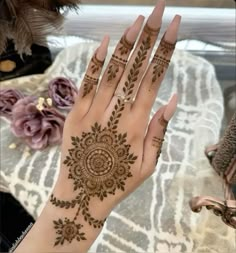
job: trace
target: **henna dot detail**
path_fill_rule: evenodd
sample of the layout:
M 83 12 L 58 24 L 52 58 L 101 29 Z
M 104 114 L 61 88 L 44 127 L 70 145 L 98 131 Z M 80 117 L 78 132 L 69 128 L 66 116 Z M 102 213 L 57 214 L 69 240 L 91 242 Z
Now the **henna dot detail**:
M 83 189 L 88 196 L 97 196 L 101 200 L 109 194 L 114 194 L 117 188 L 118 189 L 124 190 L 125 180 L 132 175 L 130 171 L 130 165 L 133 164 L 137 157 L 129 153 L 130 145 L 126 144 L 126 134 L 122 134 L 116 135 L 111 129 L 107 128 L 102 129 L 96 122 L 89 133 L 82 132 L 82 138 L 73 137 L 73 148 L 69 150 L 70 157 L 69 155 L 64 162 L 69 168 L 69 178 L 74 180 L 74 189 Z

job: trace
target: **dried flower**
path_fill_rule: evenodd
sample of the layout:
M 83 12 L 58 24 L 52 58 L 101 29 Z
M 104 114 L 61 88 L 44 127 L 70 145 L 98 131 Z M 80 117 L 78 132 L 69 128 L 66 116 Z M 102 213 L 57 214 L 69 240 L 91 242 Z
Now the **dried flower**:
M 7 89 L 1 89 L 0 92 L 0 116 L 4 116 L 8 118 L 10 118 L 12 114 L 12 109 L 15 103 L 20 99 L 24 97 L 24 96 L 20 91 L 13 89 L 9 88 Z
M 49 96 L 52 100 L 54 105 L 61 109 L 71 109 L 75 101 L 75 97 L 77 96 L 78 92 L 78 91 L 74 83 L 71 81 L 63 77 L 59 77 L 54 79 L 49 83 L 49 87 L 48 92 Z
M 39 101 L 36 97 L 28 96 L 18 101 L 13 108 L 12 113 L 12 121 L 11 128 L 13 133 L 18 137 L 23 138 L 26 143 L 33 149 L 42 149 L 50 145 L 58 144 L 61 142 L 65 117 L 53 107 L 50 107 L 45 103 L 40 111 L 37 107 Z

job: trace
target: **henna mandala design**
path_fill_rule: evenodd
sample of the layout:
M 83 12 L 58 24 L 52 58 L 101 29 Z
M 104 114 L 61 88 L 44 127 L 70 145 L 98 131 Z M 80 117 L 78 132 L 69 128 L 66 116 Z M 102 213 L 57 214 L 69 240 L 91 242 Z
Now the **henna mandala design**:
M 161 40 L 160 43 L 160 52 L 162 52 L 162 54 L 166 56 L 168 54 L 175 49 L 175 44 L 170 43 L 166 41 L 165 42 L 164 36 L 166 35 L 164 35 Z
M 126 37 L 127 36 L 123 36 L 121 39 L 120 44 L 120 46 L 118 50 L 119 52 L 120 50 L 120 54 L 122 55 L 126 54 L 125 55 L 129 53 L 133 48 L 133 46 L 134 44 L 129 42 Z
M 96 123 L 92 128 L 90 132 L 82 134 L 82 138 L 73 138 L 72 141 L 73 148 L 69 150 L 69 155 L 64 162 L 69 168 L 69 178 L 74 179 L 74 190 L 81 189 L 85 189 L 85 194 L 90 197 L 97 196 L 101 200 L 109 194 L 114 194 L 116 189 L 124 190 L 125 181 L 127 178 L 132 176 L 130 172 L 130 163 L 132 165 L 134 156 L 129 154 L 130 145 L 126 144 L 126 134 L 116 136 L 111 129 L 106 128 L 102 129 L 101 126 Z
M 95 54 L 92 59 L 92 67 L 91 65 L 92 74 L 96 73 L 101 67 L 102 69 L 102 67 L 104 63 L 104 61 L 101 61 L 97 59 L 96 54 Z
M 154 55 L 153 61 L 151 62 L 155 64 L 153 68 L 153 74 L 152 83 L 156 82 L 157 78 L 161 76 L 164 72 L 164 70 L 168 68 L 170 61 L 160 56 L 156 55 Z
M 124 109 L 124 102 L 119 98 L 114 108 L 106 127 L 102 128 L 102 126 L 97 123 L 94 124 L 89 132 L 83 132 L 80 137 L 71 137 L 72 143 L 72 148 L 68 150 L 68 154 L 63 163 L 68 167 L 69 173 L 68 178 L 73 180 L 74 187 L 74 191 L 78 193 L 75 199 L 71 201 L 59 200 L 52 193 L 50 200 L 52 204 L 58 207 L 67 209 L 77 207 L 77 211 L 74 217 L 73 221 L 65 218 L 64 222 L 60 219 L 54 222 L 54 227 L 58 236 L 54 245 L 63 245 L 65 241 L 70 243 L 74 240 L 86 240 L 85 233 L 81 232 L 82 225 L 75 223 L 80 212 L 87 223 L 95 228 L 101 228 L 106 220 L 98 220 L 91 216 L 89 209 L 89 203 L 91 199 L 96 196 L 102 201 L 109 195 L 114 195 L 117 189 L 125 191 L 125 182 L 127 178 L 132 177 L 130 170 L 132 164 L 134 164 L 137 158 L 134 154 L 130 153 L 130 146 L 127 142 L 127 134 L 118 133 L 117 128 L 121 114 Z
M 153 137 L 152 144 L 153 146 L 157 148 L 156 163 L 157 164 L 159 157 L 161 153 L 161 150 L 164 139 L 159 138 L 157 137 Z
M 95 87 L 98 84 L 99 80 L 95 78 L 93 78 L 86 74 L 84 80 L 83 92 L 82 97 L 84 97 L 90 93 L 92 90 L 94 85 Z
M 57 232 L 56 232 L 58 236 L 56 239 L 55 246 L 60 244 L 63 245 L 64 243 L 64 241 L 68 241 L 70 243 L 75 239 L 78 241 L 82 240 L 86 240 L 85 235 L 84 233 L 80 233 L 80 230 L 83 226 L 79 224 L 75 224 L 74 221 L 70 221 L 69 219 L 65 218 L 64 222 L 60 219 L 57 221 L 53 221 L 54 225 L 54 228 L 57 229 Z

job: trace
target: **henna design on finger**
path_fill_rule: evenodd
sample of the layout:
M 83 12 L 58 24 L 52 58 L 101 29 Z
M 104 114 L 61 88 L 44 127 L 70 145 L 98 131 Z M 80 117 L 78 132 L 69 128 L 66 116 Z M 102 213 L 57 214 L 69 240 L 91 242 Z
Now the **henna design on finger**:
M 58 245 L 62 245 L 66 242 L 70 243 L 75 240 L 79 241 L 86 240 L 86 234 L 80 230 L 84 227 L 79 223 L 75 223 L 80 213 L 84 216 L 84 221 L 95 228 L 101 228 L 106 220 L 99 220 L 95 218 L 90 214 L 89 205 L 91 198 L 98 197 L 101 202 L 110 195 L 115 195 L 117 190 L 125 191 L 125 184 L 127 179 L 132 176 L 131 169 L 131 165 L 135 163 L 137 156 L 130 152 L 131 145 L 127 143 L 127 133 L 122 134 L 117 131 L 118 126 L 124 107 L 124 102 L 119 98 L 114 108 L 107 124 L 104 128 L 100 124 L 95 123 L 88 132 L 82 132 L 81 136 L 71 137 L 72 144 L 72 148 L 68 150 L 68 154 L 63 163 L 69 170 L 68 178 L 73 181 L 74 190 L 77 194 L 76 198 L 70 201 L 60 200 L 53 195 L 51 195 L 50 201 L 52 205 L 60 208 L 71 209 L 77 207 L 77 211 L 72 221 L 67 218 L 53 221 L 57 236 L 54 246 Z
M 125 35 L 121 38 L 120 42 L 120 46 L 118 50 L 119 52 L 120 50 L 120 54 L 123 55 L 125 54 L 126 55 L 133 49 L 134 43 L 129 42 L 126 37 Z
M 168 54 L 172 52 L 175 48 L 176 43 L 173 44 L 166 41 L 165 38 L 165 34 L 164 34 L 160 42 L 160 51 L 162 54 L 166 56 Z
M 161 153 L 161 150 L 164 139 L 159 138 L 157 137 L 153 137 L 152 142 L 152 146 L 156 147 L 157 149 L 156 160 L 156 164 L 157 164 L 159 157 Z
M 165 135 L 166 129 L 167 131 L 168 122 L 164 117 L 164 115 L 162 115 L 158 120 L 159 124 L 163 127 L 163 132 Z
M 147 34 L 141 43 L 141 45 L 137 53 L 137 55 L 128 75 L 127 81 L 126 81 L 122 90 L 126 99 L 125 99 L 127 102 L 132 101 L 133 92 L 135 87 L 135 83 L 138 79 L 139 73 L 144 61 L 147 59 L 147 55 L 148 51 L 151 47 L 151 44 L 152 36 L 157 36 L 160 30 L 160 28 L 156 29 L 151 28 L 147 23 L 144 28 L 144 32 Z
M 160 32 L 160 28 L 155 29 L 150 27 L 147 23 L 144 28 L 144 33 L 145 31 L 148 35 L 149 36 L 158 36 L 159 32 Z
M 152 83 L 156 82 L 157 78 L 159 77 L 164 73 L 165 69 L 167 69 L 169 65 L 170 61 L 160 56 L 156 55 L 154 55 L 153 61 L 151 62 L 155 64 L 153 68 L 153 72 Z
M 90 93 L 92 91 L 93 87 L 93 86 L 97 86 L 97 85 L 99 81 L 99 79 L 95 78 L 92 77 L 86 74 L 84 78 L 83 92 L 82 97 L 84 97 Z
M 148 51 L 151 47 L 151 36 L 153 35 L 151 30 L 150 29 L 146 23 L 146 25 L 144 29 L 147 34 L 148 32 L 148 36 L 144 38 L 139 49 L 137 53 L 137 55 L 128 75 L 127 81 L 126 81 L 122 90 L 126 99 L 126 101 L 131 101 L 132 99 L 133 91 L 135 87 L 135 83 L 138 79 L 138 76 L 140 72 L 140 68 L 142 67 L 144 61 L 146 60 Z
M 108 77 L 107 81 L 110 81 L 114 79 L 119 71 L 119 67 L 125 68 L 126 64 L 127 64 L 127 60 L 125 60 L 113 54 L 111 59 L 111 63 L 108 69 Z
M 91 62 L 92 60 L 91 70 L 93 75 L 94 74 L 100 70 L 98 69 L 101 69 L 103 67 L 104 61 L 101 61 L 97 59 L 97 55 L 95 54 L 92 59 Z

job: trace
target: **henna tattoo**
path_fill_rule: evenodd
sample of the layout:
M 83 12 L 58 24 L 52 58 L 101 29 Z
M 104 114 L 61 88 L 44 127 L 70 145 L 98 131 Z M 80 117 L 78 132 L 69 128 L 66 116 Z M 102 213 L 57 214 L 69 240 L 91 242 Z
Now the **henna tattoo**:
M 124 85 L 123 90 L 124 95 L 127 102 L 131 101 L 132 99 L 133 92 L 135 87 L 135 83 L 138 79 L 138 76 L 140 72 L 140 68 L 142 67 L 144 61 L 146 60 L 148 51 L 151 47 L 151 44 L 152 36 L 157 36 L 160 30 L 160 28 L 156 29 L 151 28 L 147 23 L 144 28 L 144 32 L 147 33 L 147 34 L 141 43 L 141 45 L 138 52 L 133 65 L 132 66 L 128 75 L 128 78 Z
M 149 33 L 147 37 L 141 42 L 141 45 L 138 52 L 137 51 L 137 55 L 133 64 L 128 75 L 127 81 L 126 81 L 122 90 L 126 99 L 126 101 L 131 101 L 134 88 L 135 88 L 135 83 L 138 79 L 138 76 L 140 72 L 140 68 L 142 67 L 144 61 L 146 60 L 148 51 L 151 47 L 151 33 Z M 146 30 L 146 32 L 150 31 L 146 28 L 145 32 Z M 144 27 L 149 27 L 147 25 Z
M 120 41 L 120 46 L 118 50 L 119 52 L 120 50 L 120 54 L 123 55 L 125 54 L 126 55 L 133 49 L 134 43 L 132 43 L 127 40 L 126 36 L 123 36 Z
M 163 132 L 165 135 L 165 133 L 167 129 L 168 122 L 164 117 L 164 115 L 162 115 L 158 120 L 159 124 L 163 127 Z
M 159 138 L 157 137 L 153 137 L 152 144 L 153 146 L 157 148 L 156 160 L 156 164 L 157 164 L 159 157 L 161 153 L 161 150 L 164 139 Z
M 119 98 L 114 108 L 106 127 L 102 128 L 102 126 L 97 123 L 94 124 L 89 132 L 82 132 L 81 137 L 71 137 L 72 143 L 72 148 L 68 150 L 68 154 L 63 163 L 69 170 L 68 178 L 73 180 L 74 191 L 78 193 L 75 199 L 71 201 L 59 200 L 52 194 L 49 202 L 56 207 L 68 209 L 77 207 L 77 211 L 72 221 L 65 217 L 64 223 L 61 219 L 54 221 L 54 228 L 58 236 L 54 245 L 63 245 L 65 241 L 70 243 L 74 240 L 80 241 L 86 239 L 85 233 L 81 232 L 83 226 L 79 223 L 75 223 L 80 212 L 86 223 L 95 228 L 101 228 L 106 220 L 100 220 L 93 218 L 89 211 L 89 204 L 92 197 L 98 197 L 102 201 L 109 195 L 114 195 L 117 189 L 124 191 L 127 178 L 132 177 L 131 169 L 131 165 L 135 163 L 137 156 L 130 152 L 131 147 L 127 142 L 127 133 L 122 134 L 117 132 L 117 128 L 121 114 L 124 109 L 124 102 Z
M 116 76 L 119 70 L 119 67 L 125 68 L 125 66 L 127 62 L 127 60 L 125 60 L 113 54 L 111 59 L 111 63 L 108 69 L 108 79 L 106 80 L 110 81 L 113 80 Z
M 92 74 L 95 74 L 99 69 L 103 67 L 104 61 L 102 61 L 98 60 L 96 54 L 95 54 L 92 59 L 92 64 L 91 66 Z
M 155 29 L 150 27 L 147 23 L 144 28 L 144 33 L 145 31 L 148 35 L 149 36 L 158 36 L 159 32 L 160 32 L 160 28 Z
M 168 68 L 170 61 L 160 56 L 156 55 L 154 55 L 152 62 L 153 63 L 155 64 L 153 68 L 153 72 L 152 83 L 156 82 L 157 78 L 161 76 L 164 72 L 164 70 Z
M 60 244 L 63 245 L 65 241 L 68 241 L 70 244 L 75 238 L 77 241 L 86 240 L 85 235 L 85 233 L 81 233 L 80 230 L 83 226 L 80 224 L 75 224 L 75 222 L 70 220 L 67 217 L 66 219 L 65 217 L 64 222 L 60 219 L 57 221 L 53 221 L 54 225 L 54 227 L 57 231 L 57 236 L 56 241 L 54 246 L 56 246 Z
M 97 86 L 97 85 L 99 81 L 99 79 L 94 78 L 86 74 L 84 78 L 83 92 L 82 97 L 84 97 L 90 93 L 92 91 L 93 87 L 93 86 Z
M 170 43 L 166 41 L 165 40 L 164 35 L 161 40 L 160 43 L 160 52 L 162 52 L 162 54 L 166 56 L 168 54 L 174 50 L 175 48 L 175 44 Z

